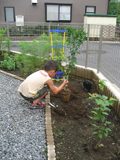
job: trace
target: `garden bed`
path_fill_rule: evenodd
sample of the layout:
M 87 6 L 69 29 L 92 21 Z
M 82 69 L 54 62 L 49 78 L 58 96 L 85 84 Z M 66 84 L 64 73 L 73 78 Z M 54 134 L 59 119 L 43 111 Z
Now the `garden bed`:
M 51 94 L 50 101 L 56 105 L 58 105 L 57 109 L 52 108 L 52 125 L 55 144 L 56 159 L 61 160 L 65 159 L 69 159 L 73 160 L 78 159 L 86 160 L 91 159 L 98 160 L 98 156 L 100 160 L 115 160 L 115 159 L 119 160 L 120 158 L 120 120 L 114 112 L 113 108 L 110 105 L 111 111 L 107 117 L 107 121 L 110 121 L 112 125 L 111 126 L 111 131 L 106 139 L 106 137 L 103 138 L 101 143 L 105 146 L 99 147 L 98 150 L 93 149 L 97 143 L 99 139 L 97 135 L 93 135 L 94 128 L 91 124 L 93 120 L 93 114 L 91 113 L 92 109 L 96 105 L 93 101 L 86 99 L 89 97 L 88 92 L 85 91 L 83 86 L 83 82 L 84 78 L 77 78 L 75 77 L 70 79 L 69 83 L 69 87 L 72 92 L 71 93 L 70 101 L 66 102 L 62 102 L 60 97 L 60 93 L 56 95 Z M 3 70 L 10 73 L 20 76 L 20 73 L 18 69 L 14 71 L 9 71 L 6 69 L 1 69 Z M 97 91 L 95 86 L 93 83 L 90 93 L 97 93 Z
M 53 107 L 52 110 L 52 125 L 55 144 L 56 158 L 56 159 L 61 160 L 65 159 L 76 160 L 80 159 L 85 160 L 111 160 L 120 159 L 120 120 L 114 112 L 114 111 L 111 106 L 109 107 L 111 111 L 107 117 L 107 121 L 110 121 L 111 123 L 110 129 L 113 131 L 109 132 L 108 137 L 104 137 L 101 142 L 104 146 L 100 147 L 96 150 L 95 151 L 95 146 L 99 140 L 98 136 L 92 134 L 94 130 L 94 128 L 91 124 L 93 121 L 93 114 L 90 112 L 94 109 L 91 109 L 96 105 L 93 101 L 86 99 L 89 97 L 88 92 L 85 91 L 82 82 L 82 78 L 76 79 L 76 77 L 72 79 L 71 79 L 69 83 L 69 88 L 70 88 L 72 92 L 71 93 L 70 101 L 66 102 L 62 102 L 60 96 L 60 94 L 55 95 L 51 94 L 51 103 L 53 103 L 59 107 L 55 109 Z M 93 85 L 91 90 L 90 93 L 95 93 L 97 92 L 95 86 Z

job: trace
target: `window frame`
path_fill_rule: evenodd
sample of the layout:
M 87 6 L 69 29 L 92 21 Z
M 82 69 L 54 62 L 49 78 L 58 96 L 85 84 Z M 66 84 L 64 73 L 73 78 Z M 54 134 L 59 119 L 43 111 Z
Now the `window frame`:
M 48 22 L 71 22 L 72 20 L 72 4 L 68 4 L 58 3 L 45 3 L 45 21 Z M 50 21 L 51 20 L 47 20 L 47 5 L 57 5 L 58 7 L 58 21 L 54 20 Z M 60 6 L 70 6 L 70 20 L 60 20 Z
M 4 7 L 5 20 L 5 22 L 15 22 L 15 11 L 14 7 L 10 6 L 6 7 L 8 6 Z M 6 16 L 6 8 L 13 8 L 13 16 L 14 20 L 12 21 L 6 21 L 7 17 Z
M 96 14 L 96 6 L 85 6 L 85 14 Z M 87 7 L 93 7 L 94 8 L 94 12 L 87 12 Z

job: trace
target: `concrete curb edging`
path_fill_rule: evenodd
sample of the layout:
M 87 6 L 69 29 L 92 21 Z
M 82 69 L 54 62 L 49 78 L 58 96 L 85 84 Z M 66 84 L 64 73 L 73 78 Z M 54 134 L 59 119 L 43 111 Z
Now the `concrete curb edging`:
M 46 101 L 45 112 L 45 119 L 46 131 L 47 147 L 47 154 L 48 160 L 56 160 L 55 148 L 53 134 L 52 130 L 51 117 L 51 108 L 48 104 L 49 101 L 50 103 L 50 91 L 46 97 Z M 2 70 L 0 70 L 0 73 L 2 73 L 17 79 L 22 81 L 25 79 L 23 78 L 22 78 L 13 74 L 6 72 Z
M 48 159 L 49 160 L 56 160 L 56 156 L 55 149 L 54 140 L 52 128 L 51 115 L 51 106 L 47 104 L 49 103 L 47 102 L 50 102 L 50 91 L 46 97 L 46 123 L 45 121 L 46 127 L 46 131 L 47 145 L 47 151 L 48 155 L 47 153 Z
M 23 81 L 25 79 L 23 78 L 22 78 L 13 74 L 6 72 L 2 70 L 0 70 L 0 73 L 2 73 L 10 76 L 19 80 Z

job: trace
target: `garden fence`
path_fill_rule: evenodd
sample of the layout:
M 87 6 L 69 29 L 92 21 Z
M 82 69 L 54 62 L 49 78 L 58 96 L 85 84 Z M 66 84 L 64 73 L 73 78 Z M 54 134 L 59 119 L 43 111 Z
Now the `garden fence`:
M 108 25 L 107 26 L 103 25 L 92 25 L 88 24 L 70 23 L 35 23 L 29 22 L 31 23 L 24 23 L 24 26 L 19 27 L 14 23 L 0 23 L 0 28 L 4 28 L 7 29 L 6 32 L 6 37 L 8 37 L 13 43 L 12 49 L 14 50 L 14 47 L 16 51 L 15 44 L 17 47 L 18 43 L 14 41 L 21 41 L 32 40 L 36 38 L 45 32 L 48 36 L 49 34 L 49 30 L 54 30 L 58 29 L 63 30 L 70 26 L 78 29 L 83 28 L 87 33 L 86 41 L 84 43 L 80 48 L 80 52 L 82 53 L 77 56 L 77 64 L 80 65 L 85 66 L 85 68 L 89 67 L 97 69 L 98 74 L 100 72 L 110 81 L 118 87 L 120 88 L 120 25 L 116 26 Z M 69 55 L 69 48 L 65 48 L 65 52 L 66 56 Z M 66 36 L 67 38 L 67 34 L 66 32 Z

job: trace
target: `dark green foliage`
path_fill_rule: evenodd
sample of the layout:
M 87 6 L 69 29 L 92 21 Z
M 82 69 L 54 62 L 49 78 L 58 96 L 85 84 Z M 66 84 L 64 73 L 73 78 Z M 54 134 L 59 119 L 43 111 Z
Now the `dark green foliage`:
M 6 29 L 0 29 L 0 48 L 2 58 L 4 55 L 4 50 L 7 49 L 8 54 L 10 54 L 11 42 L 8 38 L 5 37 L 6 31 Z
M 51 44 L 51 37 L 46 35 L 44 32 L 43 34 L 36 39 L 37 40 L 39 40 L 41 44 L 42 48 L 41 47 L 41 51 L 42 49 L 45 54 L 47 53 L 47 56 L 50 52 L 51 54 L 51 46 L 50 48 Z M 53 45 L 62 45 L 63 43 L 63 38 L 60 34 L 55 32 L 56 33 L 52 33 L 52 37 Z M 54 47 L 54 56 L 59 56 L 60 52 L 62 52 L 62 47 Z
M 46 59 L 42 57 L 37 57 L 29 55 L 21 54 L 17 54 L 16 53 L 15 58 L 16 67 L 19 68 L 21 75 L 21 76 L 26 77 L 32 73 L 38 70 L 43 69 L 44 69 L 44 65 L 47 60 L 47 57 Z
M 117 15 L 118 16 L 117 19 L 117 23 L 120 23 L 120 1 L 116 0 L 111 0 L 109 4 L 109 10 L 108 14 L 113 15 Z
M 108 132 L 112 130 L 108 127 L 112 124 L 108 121 L 107 120 L 106 116 L 110 114 L 107 112 L 110 112 L 109 106 L 112 106 L 115 101 L 117 101 L 117 100 L 111 97 L 110 96 L 109 100 L 107 96 L 98 94 L 96 96 L 94 93 L 92 94 L 89 93 L 90 96 L 89 99 L 94 100 L 94 101 L 97 105 L 99 107 L 94 107 L 92 112 L 94 114 L 93 119 L 92 125 L 95 127 L 95 132 L 94 130 L 93 134 L 97 134 L 99 138 L 100 138 L 98 143 L 97 143 L 95 147 L 97 150 L 98 145 L 100 147 L 105 145 L 101 144 L 100 144 L 101 142 L 101 138 L 102 140 L 103 136 L 108 137 Z M 103 92 L 104 91 L 104 87 L 105 83 L 106 80 L 99 80 L 99 90 L 100 88 Z M 99 121 L 99 122 L 96 126 L 96 122 Z
M 15 70 L 15 62 L 12 56 L 11 58 L 6 52 L 4 55 L 4 59 L 5 60 L 1 61 L 1 63 L 0 67 L 5 68 L 9 70 Z
M 19 55 L 15 55 L 15 59 L 17 67 L 20 69 L 21 76 L 22 74 L 25 78 L 26 77 L 30 74 L 36 71 L 36 70 L 43 69 L 44 67 L 45 62 L 48 60 L 48 53 L 50 49 L 50 45 L 46 43 L 36 42 L 36 40 L 32 40 L 34 41 L 30 43 L 26 42 L 20 42 L 19 45 L 20 52 L 23 53 Z
M 70 55 L 67 57 L 68 59 L 69 64 L 67 66 L 68 73 L 70 73 L 72 70 L 70 69 L 73 69 L 74 72 L 75 64 L 77 64 L 77 59 L 76 57 L 79 53 L 80 55 L 80 46 L 82 45 L 86 38 L 86 31 L 85 33 L 84 28 L 79 29 L 79 30 L 75 28 L 69 27 L 67 29 L 66 27 L 67 33 L 67 38 L 66 40 L 67 46 L 69 50 Z
M 109 6 L 109 10 L 108 14 L 113 15 L 118 15 L 119 11 L 119 4 L 118 0 L 112 0 L 114 1 L 110 1 Z

